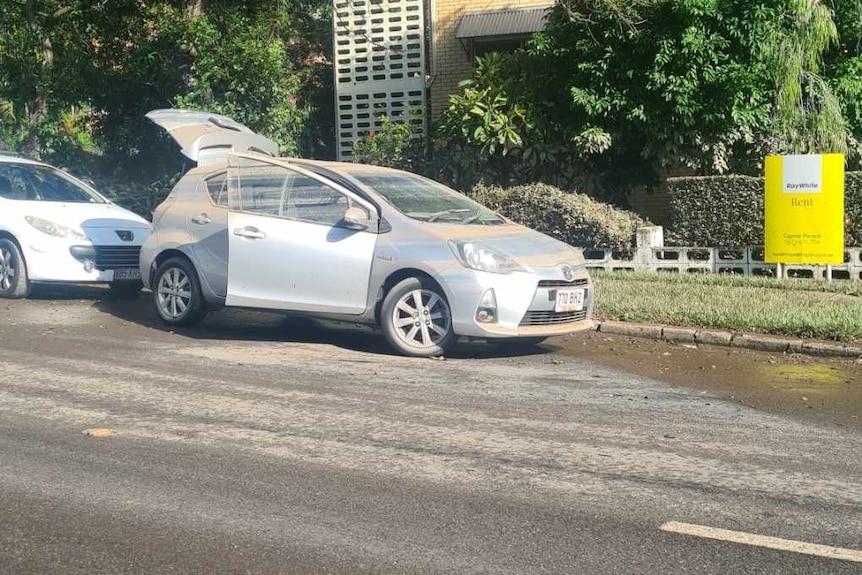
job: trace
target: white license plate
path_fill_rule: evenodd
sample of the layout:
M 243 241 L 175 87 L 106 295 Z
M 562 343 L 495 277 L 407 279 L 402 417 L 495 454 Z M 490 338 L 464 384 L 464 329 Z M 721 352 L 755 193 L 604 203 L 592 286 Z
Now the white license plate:
M 141 279 L 141 274 L 139 268 L 123 268 L 114 270 L 114 281 L 123 280 L 137 280 Z
M 582 311 L 584 308 L 585 294 L 585 289 L 558 289 L 556 297 L 555 312 L 565 312 Z

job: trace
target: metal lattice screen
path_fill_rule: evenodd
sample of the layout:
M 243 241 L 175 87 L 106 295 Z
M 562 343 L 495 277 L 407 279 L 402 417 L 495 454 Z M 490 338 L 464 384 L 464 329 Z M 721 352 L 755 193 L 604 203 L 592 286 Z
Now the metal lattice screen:
M 349 160 L 354 141 L 381 127 L 380 117 L 385 115 L 394 120 L 410 122 L 418 136 L 424 136 L 426 129 L 426 116 L 425 77 L 426 73 L 424 0 L 335 0 L 333 17 L 338 156 L 341 160 Z

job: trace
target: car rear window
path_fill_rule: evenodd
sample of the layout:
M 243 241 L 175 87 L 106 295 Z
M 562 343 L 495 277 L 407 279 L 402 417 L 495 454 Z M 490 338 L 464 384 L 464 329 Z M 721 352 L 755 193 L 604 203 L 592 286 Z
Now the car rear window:
M 72 203 L 106 203 L 101 197 L 79 184 L 59 170 L 46 166 L 19 164 L 0 164 L 0 198 L 11 200 L 59 202 Z

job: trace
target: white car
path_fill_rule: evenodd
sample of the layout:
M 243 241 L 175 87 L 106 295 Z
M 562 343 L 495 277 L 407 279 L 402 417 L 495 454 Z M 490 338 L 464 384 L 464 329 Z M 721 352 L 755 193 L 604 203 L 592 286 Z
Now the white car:
M 114 289 L 125 294 L 136 293 L 142 286 L 139 268 L 140 245 L 149 237 L 151 228 L 147 221 L 133 213 L 112 203 L 86 184 L 51 166 L 0 152 L 0 298 L 18 298 L 28 296 L 34 282 L 107 283 Z

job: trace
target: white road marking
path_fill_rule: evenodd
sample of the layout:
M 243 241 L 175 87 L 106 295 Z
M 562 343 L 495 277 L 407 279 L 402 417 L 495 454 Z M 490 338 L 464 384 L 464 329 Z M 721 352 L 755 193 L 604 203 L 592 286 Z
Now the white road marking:
M 692 524 L 671 521 L 661 525 L 660 529 L 664 531 L 741 544 L 828 558 L 856 562 L 862 562 L 862 551 L 765 536 Z

